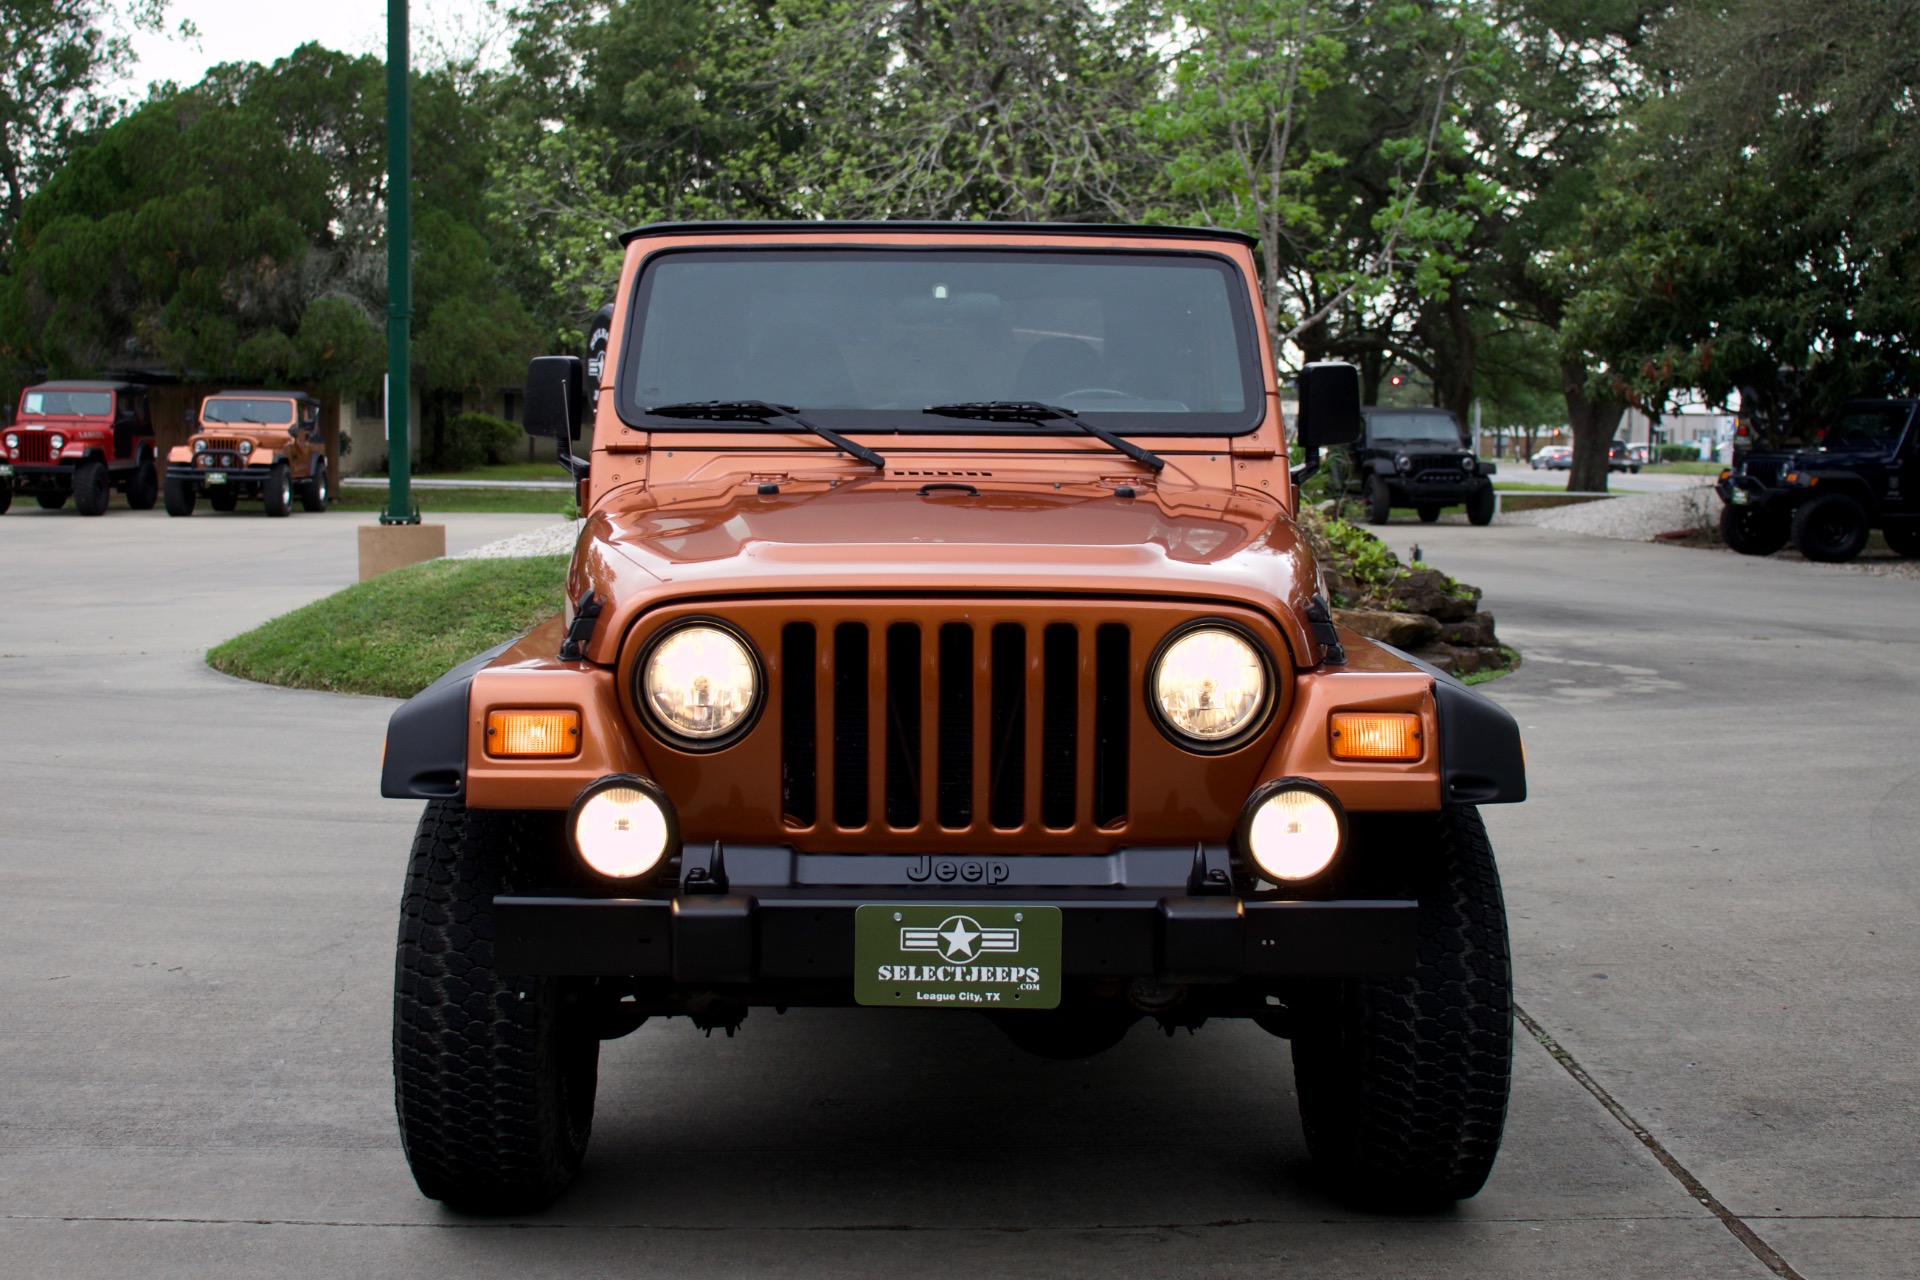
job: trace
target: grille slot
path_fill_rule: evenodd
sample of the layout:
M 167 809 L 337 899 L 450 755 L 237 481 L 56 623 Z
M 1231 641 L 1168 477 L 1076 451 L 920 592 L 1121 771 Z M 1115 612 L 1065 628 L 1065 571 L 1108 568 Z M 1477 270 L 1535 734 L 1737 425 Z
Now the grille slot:
M 970 622 L 847 621 L 791 622 L 781 626 L 773 696 L 780 714 L 780 809 L 788 829 L 849 832 L 1022 830 L 1026 832 L 1111 830 L 1124 825 L 1128 814 L 1133 644 L 1127 625 L 1059 622 L 1033 626 L 989 617 Z
M 48 434 L 37 431 L 20 432 L 20 446 L 14 455 L 17 462 L 28 464 L 45 464 L 51 461 L 52 455 Z

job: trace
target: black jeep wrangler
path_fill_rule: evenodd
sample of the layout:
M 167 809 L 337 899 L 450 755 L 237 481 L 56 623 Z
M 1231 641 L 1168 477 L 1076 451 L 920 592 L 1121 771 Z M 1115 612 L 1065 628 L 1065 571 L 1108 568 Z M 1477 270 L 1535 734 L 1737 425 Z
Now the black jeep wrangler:
M 1412 506 L 1423 523 L 1435 522 L 1444 507 L 1464 504 L 1471 524 L 1482 526 L 1492 523 L 1496 506 L 1491 476 L 1497 464 L 1476 458 L 1452 412 L 1436 408 L 1404 408 L 1364 407 L 1364 432 L 1345 454 L 1336 453 L 1329 466 L 1329 488 L 1338 500 L 1353 496 L 1365 501 L 1369 523 L 1386 524 L 1392 508 Z
M 1891 550 L 1904 557 L 1920 557 L 1920 437 L 1920 400 L 1857 400 L 1847 402 L 1810 448 L 1737 453 L 1733 466 L 1723 473 L 1715 488 L 1724 503 L 1719 526 L 1727 546 L 1745 555 L 1768 555 L 1791 539 L 1808 560 L 1843 563 L 1861 554 L 1873 529 L 1880 529 Z

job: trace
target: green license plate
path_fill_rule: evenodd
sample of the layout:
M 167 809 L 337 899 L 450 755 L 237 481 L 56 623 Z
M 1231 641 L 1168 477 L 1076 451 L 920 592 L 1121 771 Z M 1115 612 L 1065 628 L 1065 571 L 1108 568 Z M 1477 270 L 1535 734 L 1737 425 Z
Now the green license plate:
M 221 485 L 226 483 L 228 478 L 225 473 L 211 472 L 205 476 L 206 483 L 210 485 Z
M 1042 906 L 865 905 L 856 909 L 855 998 L 860 1005 L 1051 1010 L 1059 1005 L 1062 944 L 1061 909 Z
M 0 464 L 0 478 L 6 478 L 13 476 L 13 469 L 11 465 Z
M 1739 505 L 1747 504 L 1749 500 L 1749 495 L 1744 489 L 1733 489 L 1729 496 L 1729 500 L 1732 504 Z

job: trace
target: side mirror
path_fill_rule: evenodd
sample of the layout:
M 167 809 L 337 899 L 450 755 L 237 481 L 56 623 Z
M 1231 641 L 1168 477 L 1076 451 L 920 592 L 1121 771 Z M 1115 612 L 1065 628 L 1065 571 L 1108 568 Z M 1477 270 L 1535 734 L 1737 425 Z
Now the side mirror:
M 583 466 L 572 454 L 571 442 L 578 437 L 586 406 L 584 364 L 578 356 L 541 356 L 530 361 L 524 391 L 524 429 L 529 436 L 555 440 L 562 467 L 578 476 Z
M 1359 438 L 1363 427 L 1359 376 L 1356 368 L 1344 362 L 1313 362 L 1303 367 L 1299 380 L 1299 418 L 1296 435 L 1310 463 L 1316 461 L 1320 449 L 1351 444 Z

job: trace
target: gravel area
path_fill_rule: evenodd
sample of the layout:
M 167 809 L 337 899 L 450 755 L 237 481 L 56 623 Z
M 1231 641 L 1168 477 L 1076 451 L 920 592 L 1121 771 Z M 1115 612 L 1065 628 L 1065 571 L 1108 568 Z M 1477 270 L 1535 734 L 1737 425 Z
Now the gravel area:
M 1567 506 L 1507 513 L 1503 511 L 1499 518 L 1502 523 L 1534 526 L 1566 532 L 1631 541 L 1647 541 L 1662 533 L 1678 530 L 1710 527 L 1718 518 L 1719 502 L 1708 481 L 1683 490 L 1636 494 Z
M 455 559 L 527 557 L 572 554 L 584 521 L 563 521 L 477 547 L 449 558 Z

